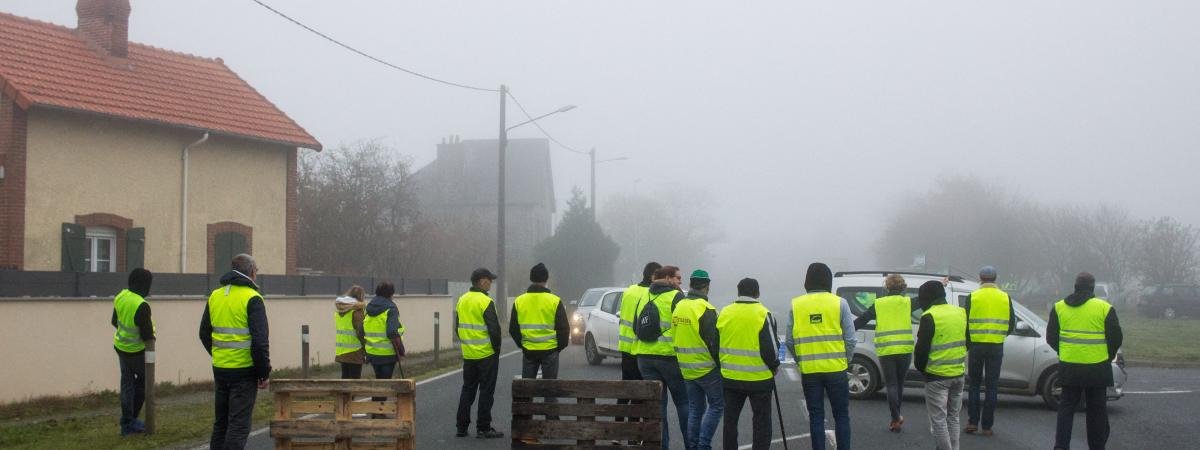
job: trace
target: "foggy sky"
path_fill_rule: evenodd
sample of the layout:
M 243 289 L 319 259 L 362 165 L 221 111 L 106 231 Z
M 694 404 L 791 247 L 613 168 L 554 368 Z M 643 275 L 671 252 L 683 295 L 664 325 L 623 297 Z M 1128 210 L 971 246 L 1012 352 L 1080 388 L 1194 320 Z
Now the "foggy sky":
M 627 156 L 634 159 L 600 166 L 600 194 L 631 189 L 636 178 L 642 194 L 694 185 L 708 190 L 693 206 L 714 209 L 727 237 L 715 253 L 714 275 L 729 280 L 790 264 L 799 278 L 812 258 L 837 259 L 856 269 L 874 265 L 872 246 L 889 215 L 907 195 L 926 191 L 937 178 L 955 174 L 974 176 L 1047 203 L 1093 204 L 1101 200 L 1128 208 L 1138 218 L 1167 215 L 1200 225 L 1200 159 L 1196 152 L 1200 136 L 1200 3 L 1193 1 L 1064 1 L 770 2 L 426 1 L 414 2 L 274 0 L 269 3 L 338 38 L 411 69 L 458 82 L 494 88 L 504 82 L 534 115 L 573 103 L 580 108 L 542 122 L 560 140 L 579 149 L 598 147 L 601 157 Z M 218 57 L 330 148 L 359 139 L 379 138 L 413 157 L 417 168 L 431 160 L 441 137 L 496 138 L 498 96 L 442 86 L 381 67 L 312 36 L 246 0 L 133 0 L 130 40 L 209 57 Z M 4 0 L 0 10 L 74 27 L 74 0 Z M 562 203 L 573 186 L 587 187 L 587 159 L 554 149 L 555 185 Z M 538 137 L 536 128 L 514 130 L 513 137 Z

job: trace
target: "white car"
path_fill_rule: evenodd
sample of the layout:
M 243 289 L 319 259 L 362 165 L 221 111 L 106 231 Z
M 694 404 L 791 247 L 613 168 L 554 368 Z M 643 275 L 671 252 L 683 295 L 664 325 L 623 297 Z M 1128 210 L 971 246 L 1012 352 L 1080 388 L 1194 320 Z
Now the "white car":
M 599 288 L 598 306 L 590 309 L 583 317 L 585 323 L 584 332 L 585 353 L 589 364 L 600 365 L 605 357 L 621 357 L 618 349 L 619 335 L 619 314 L 622 294 L 626 291 L 624 287 Z
M 594 288 L 586 290 L 582 295 L 580 300 L 569 302 L 574 307 L 573 311 L 570 315 L 570 320 L 571 332 L 570 343 L 578 345 L 585 342 L 584 337 L 588 328 L 586 320 L 591 311 L 595 309 L 600 305 L 601 297 L 606 293 L 616 288 L 606 287 L 604 288 Z
M 1056 409 L 1061 392 L 1057 374 L 1058 360 L 1057 354 L 1045 341 L 1046 322 L 1042 318 L 1014 300 L 1013 305 L 1017 321 L 1013 334 L 1007 337 L 1004 344 L 1004 356 L 998 386 L 1001 393 L 1035 396 L 1040 395 L 1048 408 Z M 883 286 L 885 277 L 891 273 L 897 273 L 904 277 L 908 287 L 906 293 L 915 302 L 919 286 L 927 281 L 945 279 L 946 275 L 918 273 L 873 271 L 839 272 L 834 275 L 832 287 L 834 293 L 847 300 L 852 311 L 857 316 L 863 314 L 878 297 L 885 295 Z M 851 397 L 858 399 L 871 398 L 883 385 L 879 361 L 873 342 L 875 321 L 871 321 L 863 330 L 856 331 L 857 342 L 849 368 Z M 946 287 L 947 303 L 960 306 L 968 299 L 972 291 L 979 288 L 979 283 L 950 275 L 950 284 Z M 1112 365 L 1115 386 L 1108 389 L 1108 400 L 1117 400 L 1123 396 L 1122 388 L 1127 379 L 1122 356 L 1120 352 Z M 922 375 L 910 366 L 905 385 L 923 385 Z M 913 333 L 915 338 L 921 313 L 918 309 L 912 316 Z

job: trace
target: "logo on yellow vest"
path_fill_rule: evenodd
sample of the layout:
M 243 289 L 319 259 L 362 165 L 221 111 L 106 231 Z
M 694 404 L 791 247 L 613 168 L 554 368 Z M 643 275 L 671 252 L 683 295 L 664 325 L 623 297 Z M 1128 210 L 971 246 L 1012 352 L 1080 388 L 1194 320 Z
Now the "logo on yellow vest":
M 809 318 L 810 324 L 818 324 L 823 323 L 823 316 L 820 312 L 815 314 L 810 314 Z

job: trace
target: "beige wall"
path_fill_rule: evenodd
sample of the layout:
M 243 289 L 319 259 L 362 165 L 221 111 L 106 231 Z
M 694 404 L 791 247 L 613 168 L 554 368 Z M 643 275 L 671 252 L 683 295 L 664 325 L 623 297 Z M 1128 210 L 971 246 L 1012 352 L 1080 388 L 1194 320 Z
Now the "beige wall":
M 70 395 L 110 389 L 118 391 L 119 372 L 115 352 L 112 347 L 111 299 L 0 299 L 0 362 L 0 404 L 49 395 Z M 150 298 L 157 332 L 157 381 L 179 383 L 211 379 L 211 361 L 196 336 L 205 301 L 202 297 Z M 266 303 L 270 328 L 271 360 L 274 368 L 299 367 L 301 360 L 300 325 L 310 325 L 310 364 L 330 364 L 334 357 L 333 301 L 330 297 L 270 297 Z M 448 296 L 397 296 L 395 300 L 407 331 L 404 339 L 408 352 L 430 351 L 433 346 L 433 312 L 438 311 L 442 320 L 440 329 L 442 349 L 451 357 L 456 357 L 451 348 L 453 300 Z
M 132 219 L 134 227 L 146 227 L 145 267 L 155 272 L 179 272 L 181 150 L 203 133 L 82 114 L 34 108 L 30 111 L 28 130 L 25 270 L 61 270 L 61 223 L 74 221 L 74 216 L 100 212 L 114 214 Z M 207 273 L 207 224 L 223 221 L 237 222 L 253 227 L 253 251 L 263 274 L 286 273 L 286 166 L 288 147 L 214 135 L 208 142 L 192 150 L 189 164 L 188 273 Z

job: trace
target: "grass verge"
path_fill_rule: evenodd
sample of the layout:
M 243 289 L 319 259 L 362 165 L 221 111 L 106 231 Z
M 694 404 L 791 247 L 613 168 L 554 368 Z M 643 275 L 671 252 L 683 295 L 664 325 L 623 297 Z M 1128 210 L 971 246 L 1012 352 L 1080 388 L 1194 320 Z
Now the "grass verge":
M 213 422 L 212 383 L 196 383 L 179 386 L 163 383 L 158 385 L 157 432 L 151 435 L 120 436 L 118 423 L 120 415 L 119 399 L 115 392 L 109 391 L 77 397 L 42 398 L 20 403 L 0 406 L 0 449 L 58 449 L 71 450 L 188 448 L 205 443 Z M 431 353 L 410 355 L 403 362 L 406 377 L 418 380 L 442 374 L 458 366 L 460 362 L 453 351 L 444 351 L 438 364 L 433 364 Z M 254 429 L 266 425 L 275 410 L 269 391 L 259 391 L 254 414 Z M 312 378 L 337 378 L 341 372 L 336 364 L 310 368 Z M 286 369 L 273 372 L 273 378 L 300 378 L 299 369 Z M 363 373 L 366 377 L 371 371 L 368 367 Z
M 1134 362 L 1155 363 L 1187 363 L 1200 364 L 1200 347 L 1194 344 L 1200 340 L 1200 320 L 1168 320 L 1143 318 L 1128 314 L 1120 317 L 1124 337 L 1123 346 L 1126 359 Z

